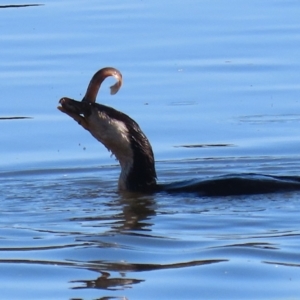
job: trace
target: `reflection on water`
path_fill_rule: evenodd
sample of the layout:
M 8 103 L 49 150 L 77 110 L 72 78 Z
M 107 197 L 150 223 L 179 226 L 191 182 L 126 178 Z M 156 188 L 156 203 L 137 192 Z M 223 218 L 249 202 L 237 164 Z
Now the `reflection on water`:
M 294 114 L 281 114 L 279 115 L 256 115 L 250 116 L 252 115 L 246 116 L 240 116 L 238 119 L 239 122 L 243 122 L 253 124 L 264 124 L 277 123 L 300 122 L 300 115 Z
M 11 120 L 26 119 L 31 119 L 31 117 L 22 117 L 18 116 L 20 117 L 0 117 L 0 120 Z
M 0 5 L 0 8 L 19 8 L 26 7 L 37 6 L 41 6 L 45 4 L 11 4 L 9 5 Z
M 73 283 L 81 283 L 82 285 L 83 286 L 73 287 L 73 289 L 77 289 L 92 288 L 110 290 L 118 290 L 132 287 L 133 284 L 136 284 L 144 281 L 145 280 L 141 280 L 126 278 L 108 278 L 110 277 L 110 273 L 100 271 L 101 275 L 101 276 L 94 280 L 82 280 L 70 281 Z
M 105 179 L 105 174 L 109 173 L 107 169 L 87 169 L 78 173 L 73 169 L 41 171 L 21 172 L 2 177 L 0 182 L 4 198 L 1 203 L 0 235 L 2 239 L 0 251 L 2 257 L 0 263 L 4 270 L 0 278 L 5 285 L 16 276 L 22 281 L 32 280 L 43 285 L 43 292 L 50 292 L 51 284 L 46 287 L 43 277 L 57 286 L 66 285 L 65 295 L 70 298 L 78 298 L 77 291 L 88 292 L 82 298 L 90 297 L 97 299 L 103 297 L 119 298 L 120 292 L 128 298 L 132 295 L 143 298 L 145 291 L 156 297 L 179 282 L 197 292 L 212 293 L 210 282 L 214 280 L 223 281 L 221 285 L 214 288 L 215 300 L 223 293 L 230 296 L 235 290 L 235 286 L 229 282 L 252 281 L 263 272 L 264 276 L 255 286 L 272 278 L 278 283 L 270 295 L 281 291 L 286 281 L 279 278 L 293 278 L 293 282 L 300 279 L 296 266 L 299 266 L 298 249 L 298 242 L 300 235 L 297 223 L 299 211 L 299 193 L 289 193 L 219 198 L 204 198 L 191 196 L 187 194 L 173 195 L 159 193 L 148 196 L 129 193 L 117 194 L 110 178 Z M 193 167 L 201 169 L 201 162 L 172 162 L 158 163 L 158 172 L 162 178 L 169 177 L 170 171 L 176 164 L 180 171 L 186 170 L 188 176 L 193 177 Z M 249 294 L 251 299 L 255 294 L 250 286 L 243 282 L 243 291 Z M 119 168 L 111 167 L 114 181 L 118 176 Z M 292 291 L 287 294 L 293 294 L 298 288 L 291 283 Z M 176 298 L 176 290 L 165 294 Z M 224 166 L 219 162 L 220 171 L 230 162 L 225 160 Z M 181 178 L 174 169 L 173 180 Z M 194 291 L 188 291 L 192 298 L 198 299 Z M 142 288 L 141 292 L 134 290 L 138 285 Z M 39 276 L 39 271 L 49 275 Z M 239 161 L 235 160 L 235 165 L 239 168 Z M 24 286 L 19 292 L 27 291 Z M 155 286 L 156 292 L 151 292 Z
M 215 147 L 232 147 L 236 145 L 230 144 L 195 144 L 193 145 L 183 145 L 175 146 L 173 147 L 177 147 L 194 148 Z

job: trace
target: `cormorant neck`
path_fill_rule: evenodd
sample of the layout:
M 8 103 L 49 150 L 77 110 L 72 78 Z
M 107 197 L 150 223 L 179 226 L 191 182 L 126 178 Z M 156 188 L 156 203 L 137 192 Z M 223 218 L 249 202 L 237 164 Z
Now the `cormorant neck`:
M 145 135 L 140 131 L 139 134 L 141 139 L 137 139 L 135 135 L 130 135 L 130 144 L 132 151 L 132 158 L 129 158 L 125 163 L 120 161 L 121 168 L 121 172 L 119 180 L 119 188 L 122 189 L 122 183 L 126 184 L 125 185 L 125 189 L 131 191 L 152 191 L 156 185 L 156 177 L 155 164 L 153 152 L 150 144 L 148 140 Z
M 121 173 L 119 179 L 119 190 L 138 191 L 152 191 L 156 185 L 156 176 L 154 156 L 151 145 L 147 138 L 135 121 L 125 114 L 110 107 L 102 105 L 93 102 L 90 106 L 90 114 L 85 116 L 89 124 L 89 132 L 110 151 L 114 154 L 116 158 L 119 162 L 121 167 Z
M 156 173 L 154 163 L 154 158 L 149 159 L 146 155 L 139 152 L 139 150 L 135 150 L 131 153 L 134 156 L 121 159 L 116 156 L 120 164 L 121 168 L 121 173 L 119 179 L 118 186 L 119 190 L 136 191 L 141 191 L 143 192 L 152 191 L 156 185 Z

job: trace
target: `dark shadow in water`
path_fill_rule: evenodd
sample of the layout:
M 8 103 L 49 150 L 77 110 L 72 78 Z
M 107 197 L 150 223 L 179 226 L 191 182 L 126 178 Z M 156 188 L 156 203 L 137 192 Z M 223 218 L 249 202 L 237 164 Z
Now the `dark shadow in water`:
M 232 144 L 220 143 L 218 144 L 195 144 L 187 145 L 183 145 L 173 146 L 176 148 L 182 147 L 187 148 L 201 148 L 218 147 L 233 147 L 236 145 Z
M 0 5 L 0 9 L 3 8 L 18 8 L 27 7 L 38 6 L 42 6 L 45 4 L 12 4 L 10 5 Z
M 90 262 L 90 264 L 94 264 L 93 268 L 89 266 L 87 269 L 95 272 L 99 272 L 101 276 L 94 280 L 75 280 L 70 283 L 79 283 L 82 285 L 73 287 L 72 289 L 83 289 L 90 288 L 110 290 L 121 290 L 127 288 L 131 288 L 133 284 L 144 282 L 146 280 L 140 279 L 134 279 L 126 277 L 126 272 L 139 272 L 159 270 L 166 269 L 172 269 L 190 267 L 205 265 L 210 264 L 223 262 L 227 262 L 227 259 L 216 259 L 212 260 L 205 260 L 185 262 L 181 263 L 169 264 L 142 264 L 120 263 L 109 263 L 100 261 Z M 121 277 L 116 278 L 110 278 L 110 273 L 106 271 L 110 271 L 119 272 Z
M 279 248 L 274 246 L 273 244 L 265 242 L 261 243 L 256 242 L 252 242 L 250 243 L 246 243 L 234 244 L 222 245 L 224 246 L 210 247 L 213 248 L 235 248 L 233 247 L 250 248 L 264 249 L 273 250 L 279 250 Z
M 107 290 L 113 291 L 118 290 L 122 290 L 127 288 L 131 288 L 133 284 L 137 284 L 138 283 L 143 282 L 146 280 L 133 279 L 125 277 L 124 273 L 124 277 L 114 278 L 109 278 L 111 273 L 107 272 L 100 271 L 101 274 L 102 275 L 94 280 L 79 280 L 71 281 L 71 283 L 79 283 L 83 285 L 79 286 L 76 286 L 71 289 L 82 289 L 91 288 Z
M 275 265 L 290 267 L 300 267 L 300 264 L 294 263 L 290 263 L 278 262 L 262 261 L 263 263 Z
M 111 296 L 113 297 L 108 296 L 104 296 L 104 297 L 93 299 L 94 300 L 111 300 L 113 299 L 118 300 L 116 299 L 123 300 L 127 300 L 127 298 L 122 296 L 118 297 Z M 85 300 L 82 298 L 70 298 L 70 300 Z
M 12 120 L 27 119 L 34 119 L 31 117 L 25 117 L 21 116 L 17 116 L 15 117 L 0 117 L 0 120 Z

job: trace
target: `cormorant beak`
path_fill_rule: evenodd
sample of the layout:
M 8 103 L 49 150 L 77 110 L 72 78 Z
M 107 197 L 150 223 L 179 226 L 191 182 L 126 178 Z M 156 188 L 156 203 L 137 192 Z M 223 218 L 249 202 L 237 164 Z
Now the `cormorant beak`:
M 88 112 L 89 108 L 89 107 L 88 103 L 84 102 L 77 101 L 66 97 L 59 99 L 59 103 L 60 103 L 63 110 L 80 115 L 81 114 L 85 114 Z M 58 109 L 60 109 L 61 110 L 59 106 Z
M 68 115 L 76 121 L 84 128 L 89 131 L 89 128 L 87 120 L 84 116 L 88 116 L 90 113 L 90 104 L 86 102 L 82 102 L 78 101 L 65 97 L 59 100 L 60 106 L 57 107 L 60 111 Z

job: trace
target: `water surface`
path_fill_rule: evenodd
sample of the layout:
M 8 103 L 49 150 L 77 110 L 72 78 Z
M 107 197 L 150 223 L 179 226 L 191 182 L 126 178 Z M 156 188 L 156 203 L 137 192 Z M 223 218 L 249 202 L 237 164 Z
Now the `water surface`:
M 145 2 L 67 1 L 45 1 L 38 6 L 15 7 L 10 4 L 0 6 L 0 78 L 1 94 L 0 129 L 1 146 L 0 177 L 1 198 L 0 207 L 0 285 L 4 299 L 278 299 L 298 299 L 300 294 L 299 215 L 299 192 L 223 197 L 201 197 L 190 194 L 169 195 L 165 193 L 150 195 L 121 194 L 117 192 L 118 165 L 104 147 L 73 121 L 55 108 L 63 95 L 80 100 L 92 75 L 103 66 L 114 66 L 122 72 L 125 84 L 117 95 L 110 97 L 107 89 L 114 80 L 108 80 L 101 89 L 98 101 L 127 113 L 138 122 L 152 143 L 156 159 L 159 182 L 165 183 L 194 178 L 212 178 L 219 175 L 252 173 L 299 176 L 299 74 L 300 56 L 299 19 L 300 7 L 297 1 L 255 1 L 243 2 L 232 0 L 224 2 L 199 1 Z

